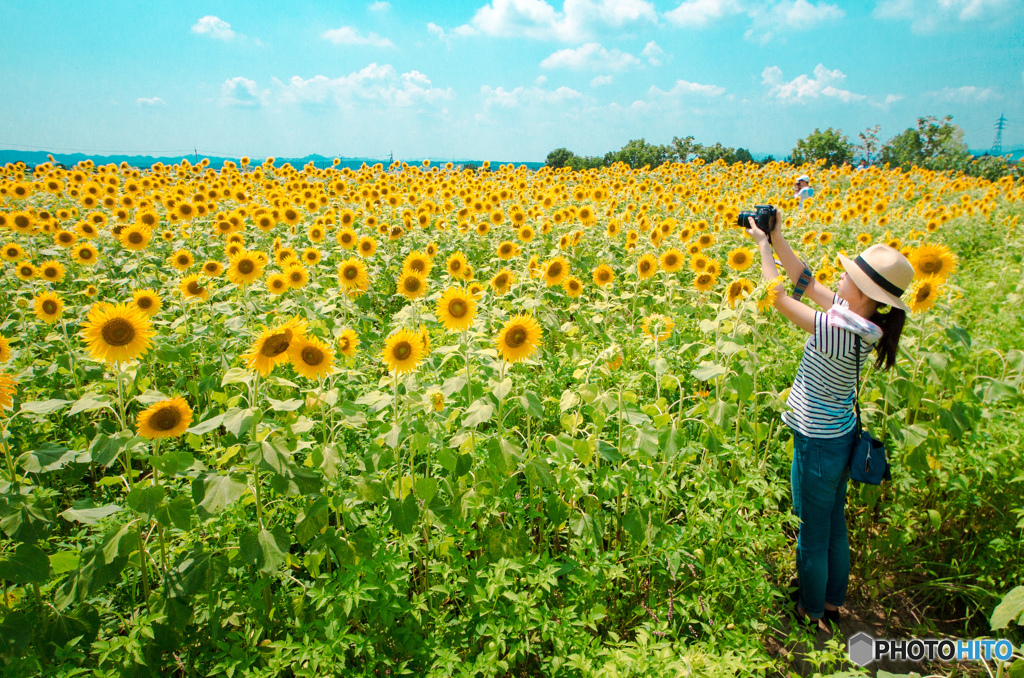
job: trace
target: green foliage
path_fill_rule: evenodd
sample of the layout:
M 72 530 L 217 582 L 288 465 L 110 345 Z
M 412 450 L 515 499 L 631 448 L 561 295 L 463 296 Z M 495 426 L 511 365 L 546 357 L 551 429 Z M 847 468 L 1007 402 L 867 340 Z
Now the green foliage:
M 824 131 L 816 128 L 814 132 L 803 139 L 798 140 L 792 152 L 792 163 L 797 166 L 809 163 L 822 162 L 826 168 L 848 164 L 853 158 L 853 145 L 841 130 L 836 130 L 829 128 Z

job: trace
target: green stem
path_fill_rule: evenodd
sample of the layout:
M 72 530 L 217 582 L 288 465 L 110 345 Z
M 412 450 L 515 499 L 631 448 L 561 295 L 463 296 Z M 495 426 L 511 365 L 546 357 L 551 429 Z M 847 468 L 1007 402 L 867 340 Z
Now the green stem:
M 69 367 L 72 373 L 72 374 L 76 392 L 79 387 L 79 383 L 75 361 L 72 346 L 67 331 L 65 322 L 63 318 L 61 318 L 61 326 L 66 345 L 68 349 L 69 363 Z

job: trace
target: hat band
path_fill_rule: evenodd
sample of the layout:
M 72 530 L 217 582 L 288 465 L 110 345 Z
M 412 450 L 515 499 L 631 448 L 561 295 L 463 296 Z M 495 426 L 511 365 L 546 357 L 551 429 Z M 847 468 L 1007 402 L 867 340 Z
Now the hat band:
M 869 265 L 860 255 L 854 261 L 858 266 L 869 278 L 883 289 L 898 298 L 901 297 L 904 291 L 890 282 Z

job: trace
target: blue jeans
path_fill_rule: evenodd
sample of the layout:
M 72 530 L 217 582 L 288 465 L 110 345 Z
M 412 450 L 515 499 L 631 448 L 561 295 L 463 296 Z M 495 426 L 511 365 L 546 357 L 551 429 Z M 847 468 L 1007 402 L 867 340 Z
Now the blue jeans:
M 796 553 L 801 605 L 812 618 L 822 618 L 825 602 L 838 607 L 844 604 L 849 577 L 850 561 L 845 509 L 850 453 L 856 430 L 837 438 L 809 438 L 792 429 L 794 442 L 791 475 L 794 514 L 801 520 Z

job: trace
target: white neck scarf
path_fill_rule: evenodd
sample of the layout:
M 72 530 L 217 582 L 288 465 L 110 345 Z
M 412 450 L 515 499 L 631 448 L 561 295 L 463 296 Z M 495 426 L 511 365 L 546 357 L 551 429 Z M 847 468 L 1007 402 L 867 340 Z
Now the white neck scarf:
M 855 333 L 869 343 L 874 343 L 883 337 L 883 331 L 878 325 L 854 313 L 848 308 L 840 304 L 835 304 L 825 313 L 830 322 L 834 325 Z

